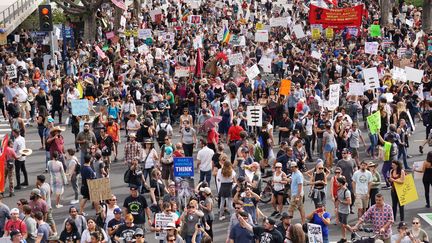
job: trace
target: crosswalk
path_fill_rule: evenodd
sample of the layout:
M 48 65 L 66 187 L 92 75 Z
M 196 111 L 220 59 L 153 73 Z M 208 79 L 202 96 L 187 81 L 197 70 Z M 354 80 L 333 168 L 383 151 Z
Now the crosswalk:
M 6 134 L 10 134 L 11 130 L 10 126 L 9 121 L 4 119 L 5 118 L 0 118 L 0 139 L 2 139 Z

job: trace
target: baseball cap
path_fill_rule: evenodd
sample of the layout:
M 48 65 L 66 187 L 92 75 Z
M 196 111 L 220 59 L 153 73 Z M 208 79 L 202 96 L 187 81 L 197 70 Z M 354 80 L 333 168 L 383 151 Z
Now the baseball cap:
M 293 161 L 293 162 L 290 163 L 290 166 L 293 167 L 297 167 L 297 163 Z
M 41 197 L 41 193 L 40 189 L 35 188 L 30 192 L 33 194 L 37 196 Z
M 54 122 L 54 119 L 51 117 L 50 116 L 47 120 L 49 123 Z
M 113 211 L 114 214 L 121 214 L 122 213 L 121 209 L 117 207 L 117 209 L 116 207 Z
M 289 216 L 288 212 L 282 212 L 280 220 L 281 219 L 282 220 L 287 219 L 291 219 L 294 217 L 290 215 Z
M 137 190 L 138 188 L 136 185 L 132 184 L 131 186 L 130 184 L 130 189 L 133 190 Z
M 143 229 L 139 228 L 137 228 L 134 233 L 134 236 L 139 235 L 144 236 L 144 232 Z
M 343 147 L 342 152 L 349 153 L 350 153 L 350 150 L 348 148 L 344 148 Z
M 398 229 L 407 228 L 408 228 L 407 224 L 404 222 L 400 222 L 398 225 Z
M 275 167 L 278 168 L 282 168 L 282 164 L 278 162 L 278 163 L 275 164 Z
M 19 214 L 19 209 L 18 208 L 14 208 L 10 210 L 10 214 Z

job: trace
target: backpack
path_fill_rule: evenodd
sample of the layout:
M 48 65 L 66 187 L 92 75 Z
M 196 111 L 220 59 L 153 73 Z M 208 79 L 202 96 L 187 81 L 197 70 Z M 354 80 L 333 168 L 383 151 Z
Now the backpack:
M 75 166 L 75 171 L 76 175 L 80 174 L 81 168 L 80 162 L 79 164 L 78 161 L 75 161 L 76 165 Z
M 131 171 L 129 167 L 125 172 L 124 175 L 124 182 L 128 184 L 130 183 L 130 179 Z
M 163 129 L 161 125 L 159 125 L 159 129 L 160 128 L 157 135 L 157 141 L 160 142 L 164 142 L 166 135 L 167 137 L 168 131 L 167 133 L 167 128 L 169 124 L 167 123 L 165 127 Z

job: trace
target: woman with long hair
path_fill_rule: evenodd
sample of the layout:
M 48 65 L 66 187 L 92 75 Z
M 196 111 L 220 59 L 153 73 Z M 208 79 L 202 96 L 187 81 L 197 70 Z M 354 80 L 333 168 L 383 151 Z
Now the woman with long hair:
M 147 179 L 152 173 L 153 169 L 159 165 L 158 163 L 159 159 L 158 154 L 155 148 L 154 147 L 154 143 L 152 139 L 145 139 L 142 147 L 141 154 L 141 163 L 143 164 L 144 182 L 145 183 Z
M 294 154 L 294 155 L 297 159 L 298 168 L 303 172 L 307 170 L 306 169 L 305 164 L 308 159 L 308 156 L 305 148 L 303 145 L 303 140 L 301 139 L 297 139 L 299 140 L 295 141 L 293 150 Z
M 397 212 L 397 207 L 399 207 L 400 215 L 400 221 L 404 221 L 404 206 L 400 205 L 400 204 L 395 187 L 395 184 L 403 184 L 405 180 L 405 172 L 403 169 L 402 165 L 399 161 L 395 160 L 393 160 L 391 166 L 389 181 L 391 184 L 391 194 L 393 213 L 394 218 L 396 218 Z
M 424 187 L 426 204 L 426 208 L 430 208 L 430 188 L 432 185 L 432 151 L 430 151 L 429 153 L 428 151 L 427 157 L 423 164 L 422 168 L 420 169 L 415 168 L 415 172 L 422 173 L 423 173 L 423 177 L 422 180 Z
M 113 194 L 112 194 L 110 199 L 104 201 L 106 202 L 100 205 L 100 213 L 103 220 L 104 223 L 105 221 L 104 227 L 105 225 L 104 230 L 107 230 L 109 221 L 111 221 L 114 217 L 114 209 L 119 208 L 119 207 L 117 204 L 117 197 Z
M 87 221 L 87 229 L 86 229 L 82 232 L 81 239 L 81 243 L 91 243 L 92 241 L 93 235 L 97 235 L 98 237 L 99 242 L 103 243 L 107 243 L 109 238 L 103 229 L 96 225 L 96 223 L 95 219 L 91 218 L 88 218 Z
M 162 174 L 160 170 L 155 168 L 152 172 L 150 180 L 150 195 L 151 201 L 153 205 L 157 205 L 160 209 L 161 205 L 161 200 L 166 193 L 168 193 L 168 192 L 162 179 Z
M 322 144 L 323 148 L 322 150 L 324 153 L 325 163 L 327 168 L 332 168 L 334 158 L 334 154 L 337 146 L 336 144 L 335 135 L 331 128 L 332 126 L 330 122 L 325 123 L 325 130 L 323 134 L 323 140 Z
M 327 175 L 325 172 L 324 162 L 320 162 L 316 165 L 314 173 L 313 171 L 312 173 L 310 182 L 311 186 L 311 198 L 314 203 L 316 209 L 318 205 L 324 205 L 325 207 L 326 202 L 325 197 L 326 199 L 326 192 L 325 188 L 327 184 Z
M 370 206 L 374 205 L 375 203 L 375 197 L 379 192 L 379 187 L 381 183 L 381 178 L 380 173 L 376 170 L 377 166 L 378 165 L 372 162 L 369 162 L 368 165 L 368 170 L 371 172 L 372 176 L 372 182 L 369 194 Z
M 46 131 L 47 121 L 48 112 L 45 106 L 41 106 L 39 109 L 39 112 L 37 117 L 36 120 L 38 132 L 38 134 L 40 138 L 41 143 L 41 147 L 40 150 L 41 150 L 45 149 L 44 144 L 44 132 Z
M 219 187 L 219 200 L 220 204 L 219 209 L 219 220 L 225 220 L 224 211 L 225 201 L 230 212 L 234 212 L 232 205 L 232 189 L 233 183 L 236 183 L 236 173 L 234 170 L 231 162 L 227 160 L 225 160 L 223 164 L 221 169 L 219 169 L 216 178 L 218 185 L 219 183 L 218 189 Z
M 219 114 L 222 118 L 218 125 L 218 132 L 220 135 L 222 139 L 226 139 L 226 137 L 228 133 L 228 131 L 232 123 L 233 119 L 233 111 L 230 107 L 229 103 L 226 99 L 222 102 L 222 106 L 220 110 L 220 114 Z
M 290 227 L 289 226 L 288 235 L 289 235 L 288 238 L 291 242 L 292 243 L 302 243 L 306 242 L 306 236 L 303 230 L 302 224 L 298 223 L 296 224 L 295 224 Z
M 59 159 L 59 153 L 55 150 L 52 155 L 52 159 L 48 161 L 48 170 L 50 174 L 50 182 L 52 191 L 56 196 L 56 208 L 60 208 L 64 206 L 60 204 L 60 201 L 61 197 L 64 192 L 64 185 L 68 184 L 67 183 L 67 180 L 62 161 L 57 160 Z
M 338 219 L 337 210 L 338 206 L 337 193 L 340 187 L 340 186 L 337 181 L 338 178 L 342 176 L 342 170 L 340 167 L 336 167 L 334 171 L 335 175 L 331 178 L 330 183 L 330 193 L 332 200 L 334 204 L 335 222 L 335 224 L 338 224 Z
M 60 235 L 59 241 L 62 243 L 79 243 L 81 238 L 81 236 L 78 231 L 77 227 L 73 219 L 70 219 L 66 220 L 64 228 Z

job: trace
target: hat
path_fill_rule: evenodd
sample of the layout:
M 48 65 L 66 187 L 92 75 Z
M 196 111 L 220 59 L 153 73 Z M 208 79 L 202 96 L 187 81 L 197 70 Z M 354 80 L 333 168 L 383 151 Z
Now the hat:
M 136 185 L 132 184 L 130 186 L 131 191 L 132 190 L 137 190 L 138 188 Z
M 16 229 L 12 230 L 9 234 L 11 239 L 12 240 L 14 236 L 20 234 L 21 233 L 20 230 Z
M 266 218 L 265 220 L 271 225 L 275 225 L 276 223 L 276 221 L 274 219 L 270 218 Z
M 50 123 L 54 122 L 55 121 L 52 117 L 48 117 L 47 121 Z
M 131 116 L 135 116 L 136 118 L 137 114 L 138 113 L 132 112 L 128 115 Z
M 130 133 L 129 136 L 131 138 L 136 138 L 136 134 L 134 133 Z
M 360 165 L 361 164 L 366 164 L 367 166 L 368 162 L 364 161 L 361 161 Z
M 27 148 L 19 150 L 19 153 L 24 156 L 28 156 L 32 154 L 32 150 Z
M 375 167 L 378 165 L 374 163 L 375 162 L 370 161 L 368 164 L 368 167 Z
M 18 208 L 14 208 L 10 210 L 10 214 L 19 214 L 19 209 Z
M 148 138 L 149 139 L 145 139 L 144 142 L 146 144 L 153 144 L 153 140 Z
M 225 104 L 229 105 L 229 102 L 226 100 L 225 100 L 220 104 Z
M 245 147 L 244 146 L 241 150 L 241 152 L 249 152 L 249 149 Z
M 407 228 L 408 228 L 407 224 L 404 222 L 400 222 L 398 225 L 398 229 Z
M 66 130 L 66 129 L 59 126 L 57 126 L 53 127 L 50 131 L 50 133 L 52 133 L 58 131 L 62 132 Z
M 202 192 L 205 192 L 207 194 L 211 194 L 211 189 L 208 187 L 202 187 L 204 188 L 200 188 L 201 193 Z
M 170 223 L 166 224 L 165 229 L 176 228 L 175 225 L 175 223 L 173 222 L 168 222 Z
M 282 168 L 282 164 L 278 162 L 278 163 L 275 164 L 275 167 L 277 168 L 279 168 L 277 167 Z
M 175 182 L 171 181 L 169 184 L 169 187 L 174 186 L 175 187 L 176 186 Z
M 113 211 L 114 214 L 121 214 L 122 213 L 121 209 L 117 207 L 117 209 L 116 207 Z
M 344 148 L 343 147 L 342 152 L 350 153 L 350 150 L 348 148 Z
M 33 190 L 32 188 L 31 194 L 33 194 L 37 196 L 41 197 L 41 193 L 40 189 L 34 188 Z
M 144 232 L 143 229 L 139 228 L 138 227 L 135 231 L 134 236 L 139 235 L 144 236 Z
M 293 161 L 293 162 L 290 163 L 290 166 L 293 167 L 297 167 L 297 163 Z
M 109 115 L 108 119 L 114 119 L 114 116 L 113 115 Z
M 291 219 L 294 217 L 290 215 L 289 216 L 288 212 L 282 212 L 280 220 L 281 219 L 282 220 L 287 219 L 285 218 Z

